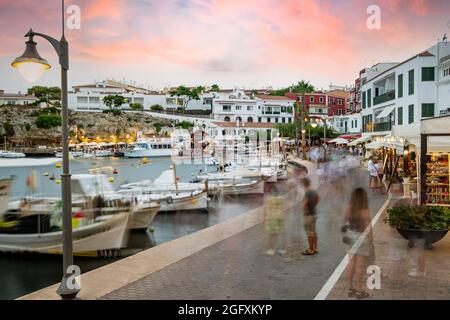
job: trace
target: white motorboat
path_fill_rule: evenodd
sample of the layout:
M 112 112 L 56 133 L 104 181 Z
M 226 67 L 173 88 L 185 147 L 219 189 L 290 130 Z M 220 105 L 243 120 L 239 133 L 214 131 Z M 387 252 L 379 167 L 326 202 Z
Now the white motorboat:
M 69 157 L 72 158 L 76 158 L 81 157 L 85 154 L 82 152 L 75 151 L 73 152 L 69 152 Z M 63 158 L 63 153 L 61 152 L 57 152 L 59 153 L 56 153 L 55 157 L 59 158 Z
M 72 176 L 72 184 L 73 204 L 87 205 L 88 201 L 100 200 L 100 203 L 106 203 L 106 205 L 114 207 L 119 203 L 125 201 L 132 201 L 134 206 L 130 227 L 132 229 L 138 230 L 147 229 L 151 224 L 160 209 L 160 205 L 158 201 L 138 192 L 127 195 L 123 193 L 119 193 L 115 191 L 112 184 L 108 181 L 106 176 L 101 174 L 78 174 Z M 96 203 L 92 205 L 95 208 L 103 206 L 100 204 Z M 101 200 L 97 198 L 101 196 Z
M 175 180 L 173 170 L 167 170 L 161 174 L 161 176 L 152 182 L 148 180 L 130 184 L 122 185 L 118 191 L 121 194 L 132 196 L 140 195 L 154 201 L 158 201 L 161 206 L 160 211 L 178 211 L 201 210 L 207 210 L 208 206 L 206 187 L 204 183 L 181 183 Z
M 228 172 L 205 173 L 201 173 L 196 177 L 195 181 L 207 181 L 208 185 L 208 193 L 213 194 L 220 191 L 222 194 L 231 195 L 256 194 L 264 194 L 264 180 L 263 175 L 259 172 L 253 171 L 246 168 L 238 168 Z
M 110 157 L 114 155 L 112 151 L 108 150 L 97 150 L 95 153 L 95 157 Z
M 51 254 L 57 254 L 62 253 L 62 241 L 63 237 L 62 226 L 62 219 L 60 207 L 60 199 L 56 198 L 38 199 L 24 199 L 10 203 L 8 199 L 11 179 L 2 179 L 0 183 L 0 252 L 31 252 Z M 72 218 L 73 232 L 73 252 L 77 254 L 104 255 L 104 252 L 117 252 L 126 246 L 128 238 L 128 226 L 130 222 L 131 212 L 129 205 L 121 208 L 86 209 L 74 206 Z
M 0 158 L 24 158 L 27 156 L 23 153 L 8 151 L 1 151 L 0 149 Z
M 172 143 L 171 139 L 154 139 L 150 140 L 141 140 L 137 142 L 130 148 L 123 151 L 124 157 L 132 158 L 155 157 L 170 157 L 172 154 Z

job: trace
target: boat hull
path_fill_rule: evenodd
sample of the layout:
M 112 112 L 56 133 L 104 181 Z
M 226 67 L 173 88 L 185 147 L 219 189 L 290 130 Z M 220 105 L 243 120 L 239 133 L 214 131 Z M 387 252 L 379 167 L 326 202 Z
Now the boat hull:
M 247 183 L 235 183 L 229 184 L 226 182 L 212 182 L 209 191 L 210 194 L 215 194 L 220 193 L 224 195 L 235 195 L 258 194 L 264 194 L 264 183 L 263 179 L 258 181 L 255 181 Z
M 176 196 L 169 198 L 160 200 L 160 204 L 161 206 L 160 211 L 167 212 L 181 211 L 202 210 L 208 210 L 208 199 L 206 190 L 201 192 L 192 194 L 188 193 L 184 194 L 178 197 Z
M 130 229 L 135 230 L 144 230 L 148 229 L 156 216 L 160 209 L 160 205 L 154 206 L 156 205 L 148 206 L 143 205 L 139 205 L 134 208 Z
M 128 239 L 128 225 L 130 221 L 130 213 L 126 212 L 104 217 L 105 220 L 97 222 L 95 224 L 73 229 L 73 251 L 76 255 L 78 253 L 95 252 L 102 250 L 119 249 L 125 247 Z M 30 252 L 50 254 L 62 253 L 62 242 L 63 236 L 62 231 L 40 234 L 0 234 L 0 252 Z
M 123 152 L 125 158 L 134 158 L 155 157 L 169 157 L 173 154 L 172 153 L 171 149 L 157 149 L 153 150 L 136 150 L 138 151 L 128 150 Z

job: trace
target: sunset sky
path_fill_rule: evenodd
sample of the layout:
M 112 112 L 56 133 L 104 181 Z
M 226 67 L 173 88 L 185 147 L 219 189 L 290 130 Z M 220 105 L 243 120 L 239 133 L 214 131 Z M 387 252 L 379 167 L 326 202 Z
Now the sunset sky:
M 180 85 L 209 85 L 215 83 L 228 88 L 236 86 L 255 87 L 270 86 L 283 87 L 302 79 L 308 80 L 319 88 L 326 88 L 330 84 L 351 85 L 361 69 L 376 63 L 401 61 L 433 45 L 446 33 L 450 36 L 450 1 L 445 0 L 250 0 L 68 0 L 66 5 L 75 4 L 81 8 L 81 30 L 66 30 L 70 45 L 71 63 L 69 86 L 83 84 L 106 78 L 133 80 L 146 87 L 157 88 Z M 9 66 L 10 62 L 24 51 L 24 35 L 30 27 L 40 32 L 60 37 L 60 0 L 0 0 L 0 88 L 9 92 L 24 91 L 32 85 L 22 79 L 18 72 Z M 59 69 L 55 54 L 45 40 L 37 39 L 39 52 L 54 66 L 36 85 L 59 85 Z M 369 30 L 366 25 L 367 16 L 366 9 L 371 3 L 381 7 L 381 30 Z

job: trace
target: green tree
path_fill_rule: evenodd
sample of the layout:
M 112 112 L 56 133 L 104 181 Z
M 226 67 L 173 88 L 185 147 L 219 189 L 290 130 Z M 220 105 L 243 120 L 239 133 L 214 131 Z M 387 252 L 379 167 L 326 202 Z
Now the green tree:
M 183 100 L 182 110 L 185 110 L 189 102 L 193 100 L 200 100 L 200 94 L 204 92 L 205 88 L 202 86 L 198 86 L 194 88 L 188 88 L 184 86 L 179 86 L 174 90 L 170 92 L 171 97 L 175 97 L 174 96 L 182 98 Z
M 219 92 L 220 90 L 220 89 L 219 85 L 215 84 L 213 84 L 210 89 L 210 92 Z
M 103 103 L 111 109 L 114 108 L 119 108 L 124 104 L 128 102 L 128 100 L 124 97 L 120 95 L 109 95 L 103 98 Z
M 182 128 L 182 129 L 189 130 L 189 129 L 194 127 L 194 123 L 187 121 L 183 121 L 179 123 L 178 126 Z
M 278 96 L 284 96 L 286 93 L 291 92 L 300 94 L 305 93 L 311 93 L 315 91 L 315 87 L 308 81 L 302 80 L 298 82 L 296 83 L 298 84 L 294 84 L 286 88 L 278 90 L 271 92 L 271 95 Z
M 162 125 L 159 123 L 155 123 L 154 126 L 156 133 L 158 134 L 160 133 L 162 129 Z

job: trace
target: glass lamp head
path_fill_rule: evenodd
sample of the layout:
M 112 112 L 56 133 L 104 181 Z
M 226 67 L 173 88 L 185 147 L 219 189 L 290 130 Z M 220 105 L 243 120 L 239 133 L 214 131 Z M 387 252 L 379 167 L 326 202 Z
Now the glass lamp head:
M 11 64 L 14 68 L 17 68 L 24 78 L 30 82 L 34 82 L 38 80 L 43 74 L 47 70 L 51 68 L 50 64 L 43 58 L 39 54 L 37 50 L 37 43 L 33 41 L 33 37 L 31 35 L 29 39 L 26 43 L 26 48 L 24 52 L 21 56 L 16 58 Z

